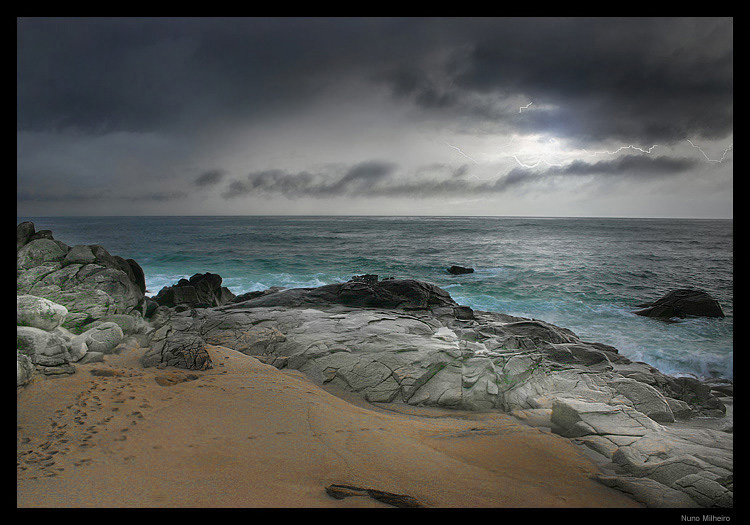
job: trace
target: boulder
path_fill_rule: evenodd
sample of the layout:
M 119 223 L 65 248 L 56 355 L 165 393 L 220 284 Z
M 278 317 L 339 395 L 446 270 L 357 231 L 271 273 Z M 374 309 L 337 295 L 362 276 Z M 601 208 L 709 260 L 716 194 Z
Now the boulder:
M 33 327 L 23 326 L 17 326 L 17 350 L 28 357 L 36 365 L 41 365 L 52 367 L 66 364 L 71 360 L 68 351 L 68 343 L 65 338 L 58 334 Z
M 125 335 L 140 334 L 146 333 L 150 328 L 147 322 L 144 321 L 138 310 L 130 314 L 118 314 L 106 315 L 95 321 L 84 326 L 82 330 L 87 331 L 93 328 L 100 326 L 105 323 L 113 323 L 117 324 Z
M 17 270 L 26 270 L 34 267 L 46 262 L 57 261 L 61 261 L 67 255 L 67 251 L 62 248 L 59 243 L 53 240 L 43 238 L 30 241 L 17 251 Z
M 53 330 L 62 324 L 69 310 L 63 306 L 55 303 L 47 299 L 30 295 L 17 295 L 17 325 L 36 327 L 43 330 Z
M 96 258 L 89 246 L 81 245 L 76 245 L 71 248 L 62 262 L 63 267 L 69 264 L 79 264 L 84 265 L 96 262 Z
M 631 378 L 618 378 L 610 382 L 610 384 L 616 392 L 632 402 L 635 409 L 656 421 L 662 423 L 670 423 L 675 421 L 675 417 L 665 396 L 652 386 L 635 380 Z
M 665 320 L 671 319 L 676 317 L 683 318 L 690 316 L 717 317 L 725 317 L 720 305 L 717 300 L 704 291 L 688 289 L 679 289 L 671 291 L 661 298 L 651 303 L 646 303 L 638 305 L 642 310 L 634 312 L 635 314 Z
M 75 345 L 79 349 L 84 343 L 87 351 L 96 352 L 107 354 L 111 353 L 124 338 L 123 332 L 119 325 L 113 322 L 104 322 L 96 326 L 73 338 L 71 342 L 71 347 Z
M 184 315 L 170 316 L 163 326 L 152 332 L 148 342 L 148 349 L 142 357 L 141 362 L 144 367 L 161 366 L 171 366 L 193 370 L 204 370 L 213 368 L 212 360 L 206 349 L 204 340 L 199 333 L 192 332 L 188 329 L 192 324 L 190 318 Z
M 28 221 L 17 224 L 17 252 L 22 247 L 27 244 L 35 232 L 35 227 L 33 223 Z

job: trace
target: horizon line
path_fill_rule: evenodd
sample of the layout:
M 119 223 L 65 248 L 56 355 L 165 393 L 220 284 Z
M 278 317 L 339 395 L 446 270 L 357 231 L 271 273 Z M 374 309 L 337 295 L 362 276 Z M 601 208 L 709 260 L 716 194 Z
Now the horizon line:
M 249 214 L 231 214 L 161 215 L 151 214 L 129 215 L 122 214 L 108 215 L 101 214 L 89 215 L 74 215 L 17 215 L 17 218 L 28 217 L 50 218 L 121 217 L 133 218 L 138 217 L 149 217 L 158 218 L 173 217 L 178 218 L 197 217 L 310 217 L 333 218 L 381 218 L 385 217 L 424 218 L 497 218 L 520 219 L 620 219 L 669 220 L 733 220 L 733 217 L 696 217 L 674 216 L 600 216 L 592 215 L 570 216 L 496 215 L 425 215 L 385 214 L 381 215 L 371 214 Z

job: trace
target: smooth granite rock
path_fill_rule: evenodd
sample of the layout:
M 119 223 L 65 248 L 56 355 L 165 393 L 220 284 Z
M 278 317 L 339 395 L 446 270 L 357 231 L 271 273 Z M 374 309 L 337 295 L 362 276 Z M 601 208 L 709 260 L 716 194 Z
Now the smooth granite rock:
M 113 322 L 104 322 L 73 338 L 73 343 L 78 345 L 85 344 L 87 351 L 96 352 L 100 352 L 104 354 L 112 353 L 116 346 L 123 340 L 124 336 L 123 332 L 119 325 Z
M 17 295 L 17 325 L 36 327 L 45 330 L 52 330 L 61 325 L 68 313 L 68 309 L 47 299 L 30 295 Z
M 27 355 L 35 365 L 54 366 L 62 365 L 70 361 L 67 342 L 61 335 L 33 327 L 21 326 L 17 326 L 17 350 L 23 354 Z

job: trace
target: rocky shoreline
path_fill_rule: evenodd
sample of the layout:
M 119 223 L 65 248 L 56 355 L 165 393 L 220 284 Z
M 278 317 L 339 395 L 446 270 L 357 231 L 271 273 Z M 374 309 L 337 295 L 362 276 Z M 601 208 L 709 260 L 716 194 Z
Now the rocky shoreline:
M 30 222 L 17 227 L 17 388 L 22 389 L 38 376 L 74 375 L 78 363 L 105 362 L 125 348 L 138 349 L 141 366 L 205 371 L 215 368 L 211 348 L 222 346 L 283 370 L 299 370 L 316 384 L 357 394 L 369 403 L 509 414 L 535 427 L 547 429 L 586 448 L 600 467 L 596 480 L 652 507 L 733 507 L 733 384 L 727 380 L 706 381 L 665 375 L 646 363 L 630 361 L 611 346 L 582 340 L 571 331 L 542 321 L 474 310 L 456 303 L 447 292 L 429 283 L 406 279 L 354 278 L 348 282 L 313 288 L 253 292 L 237 297 L 221 285 L 221 276 L 201 273 L 146 298 L 143 271 L 135 261 L 112 256 L 102 246 L 68 246 L 53 238 L 51 231 L 36 232 Z

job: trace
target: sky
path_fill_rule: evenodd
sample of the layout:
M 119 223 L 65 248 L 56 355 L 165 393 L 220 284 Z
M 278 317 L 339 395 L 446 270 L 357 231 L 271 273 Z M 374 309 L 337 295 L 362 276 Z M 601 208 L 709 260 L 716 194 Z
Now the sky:
M 455 215 L 733 218 L 733 20 L 729 18 L 113 18 L 17 18 L 17 215 Z

